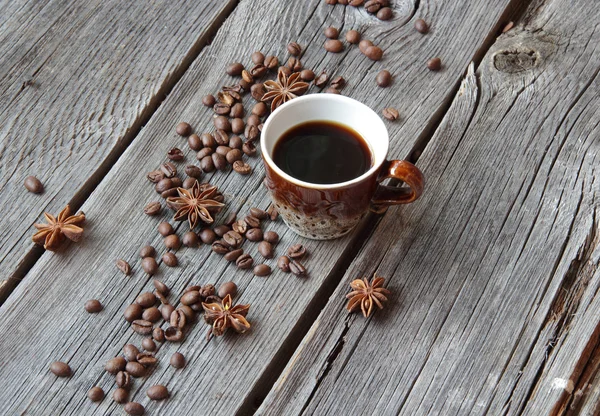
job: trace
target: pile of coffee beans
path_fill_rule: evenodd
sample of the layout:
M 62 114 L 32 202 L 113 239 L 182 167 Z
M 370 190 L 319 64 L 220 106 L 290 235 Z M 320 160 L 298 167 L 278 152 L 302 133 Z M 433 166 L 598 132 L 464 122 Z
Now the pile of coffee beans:
M 301 244 L 295 244 L 288 248 L 287 255 L 280 256 L 277 262 L 278 268 L 284 272 L 288 273 L 290 272 L 296 276 L 303 277 L 307 275 L 307 271 L 304 265 L 299 261 L 304 259 L 307 255 L 307 251 L 305 247 Z
M 393 16 L 393 11 L 390 6 L 390 1 L 388 0 L 325 0 L 325 3 L 329 5 L 334 5 L 338 4 L 343 5 L 348 5 L 356 7 L 363 7 L 367 12 L 376 16 L 380 20 L 385 21 L 390 20 Z

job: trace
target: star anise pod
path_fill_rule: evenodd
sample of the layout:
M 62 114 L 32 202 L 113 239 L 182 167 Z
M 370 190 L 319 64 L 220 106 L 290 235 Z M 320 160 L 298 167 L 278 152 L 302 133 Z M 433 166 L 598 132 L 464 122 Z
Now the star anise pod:
M 385 279 L 374 275 L 374 277 L 371 283 L 366 278 L 353 280 L 350 285 L 354 290 L 345 296 L 349 299 L 346 309 L 351 312 L 352 312 L 360 308 L 365 317 L 369 317 L 373 311 L 373 304 L 377 305 L 379 309 L 383 309 L 382 302 L 386 302 L 388 300 L 386 295 L 390 295 L 390 291 L 382 287 Z
M 218 192 L 217 188 L 213 186 L 206 186 L 206 184 L 201 185 L 196 181 L 191 189 L 180 188 L 177 189 L 179 197 L 171 197 L 167 198 L 167 204 L 171 207 L 177 210 L 174 216 L 174 220 L 179 221 L 187 219 L 191 229 L 195 228 L 199 220 L 209 224 L 215 222 L 211 214 L 213 214 L 220 211 L 224 204 L 214 199 L 217 197 Z
M 33 224 L 38 231 L 32 237 L 33 242 L 40 245 L 43 245 L 46 250 L 55 251 L 64 239 L 64 237 L 76 242 L 80 240 L 84 231 L 79 225 L 85 221 L 85 214 L 81 212 L 76 215 L 72 215 L 68 204 L 56 217 L 48 213 L 44 213 L 47 224 Z
M 298 72 L 292 74 L 288 77 L 281 69 L 278 73 L 278 81 L 269 80 L 264 82 L 264 86 L 267 91 L 262 97 L 262 101 L 271 101 L 271 111 L 273 111 L 282 104 L 303 94 L 307 91 L 309 84 L 300 79 L 300 73 Z
M 249 329 L 251 325 L 245 318 L 251 305 L 237 305 L 232 307 L 232 303 L 231 296 L 228 294 L 222 301 L 221 303 L 202 303 L 204 311 L 204 318 L 207 323 L 212 325 L 212 334 L 216 336 L 221 336 L 230 327 L 239 333 L 243 333 Z

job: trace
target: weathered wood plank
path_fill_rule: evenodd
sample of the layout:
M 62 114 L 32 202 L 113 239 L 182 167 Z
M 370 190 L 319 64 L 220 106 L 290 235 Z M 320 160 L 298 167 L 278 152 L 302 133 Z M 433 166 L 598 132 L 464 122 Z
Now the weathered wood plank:
M 68 202 L 80 205 L 128 144 L 135 134 L 187 67 L 236 2 L 189 1 L 176 3 L 160 0 L 137 2 L 107 1 L 36 1 L 2 1 L 0 9 L 0 199 L 11 202 L 0 205 L 0 301 L 4 298 L 40 254 L 40 250 L 34 250 L 30 238 L 32 225 L 44 211 L 56 212 Z M 28 175 L 35 175 L 45 184 L 45 192 L 40 196 L 25 192 L 23 181 Z
M 321 0 L 294 3 L 294 7 L 266 0 L 259 2 L 242 1 L 208 48 L 204 50 L 174 90 L 82 207 L 90 220 L 84 240 L 57 255 L 44 254 L 1 310 L 0 332 L 12 335 L 0 340 L 4 365 L 0 369 L 0 380 L 12 380 L 0 393 L 0 400 L 9 404 L 9 411 L 43 412 L 44 408 L 65 414 L 101 414 L 114 412 L 118 407 L 108 398 L 98 406 L 86 400 L 85 391 L 96 383 L 110 393 L 114 388 L 113 377 L 101 371 L 105 360 L 119 353 L 124 343 L 141 341 L 122 319 L 121 311 L 139 292 L 151 289 L 151 280 L 141 273 L 137 253 L 142 244 L 153 243 L 163 249 L 155 229 L 158 220 L 142 214 L 143 204 L 157 197 L 143 175 L 164 161 L 165 151 L 175 145 L 182 147 L 182 139 L 173 134 L 175 123 L 187 119 L 198 131 L 211 130 L 211 111 L 200 106 L 201 96 L 233 81 L 222 73 L 226 63 L 238 60 L 248 63 L 251 52 L 258 50 L 287 59 L 284 46 L 292 40 L 308 46 L 303 58 L 305 66 L 346 77 L 350 85 L 343 92 L 379 109 L 394 104 L 405 114 L 401 122 L 389 126 L 395 139 L 392 155 L 404 155 L 451 95 L 466 66 L 496 28 L 510 2 L 461 2 L 448 9 L 439 2 L 421 2 L 418 11 L 430 21 L 433 29 L 427 37 L 416 33 L 411 25 L 402 25 L 412 17 L 411 3 L 397 5 L 396 21 L 384 23 L 354 8 L 329 7 Z M 137 379 L 131 399 L 142 401 L 149 411 L 167 414 L 220 413 L 248 413 L 283 366 L 302 331 L 310 322 L 303 321 L 324 298 L 325 289 L 337 275 L 355 235 L 331 242 L 303 241 L 311 251 L 309 279 L 299 279 L 277 272 L 268 278 L 256 278 L 231 266 L 206 248 L 179 251 L 181 266 L 174 270 L 162 267 L 158 276 L 178 294 L 190 283 L 235 281 L 240 289 L 239 301 L 253 304 L 248 318 L 255 327 L 244 336 L 229 335 L 206 344 L 204 326 L 196 326 L 182 345 L 163 344 L 158 353 L 161 362 L 149 379 Z M 212 175 L 206 178 L 226 192 L 230 210 L 246 213 L 249 206 L 268 206 L 267 194 L 261 185 L 264 172 L 258 159 L 253 159 L 255 174 L 243 179 L 233 173 Z M 386 58 L 377 65 L 365 59 L 354 46 L 339 55 L 326 54 L 322 47 L 324 27 L 343 24 L 343 29 L 356 28 L 386 49 Z M 158 382 L 166 383 L 174 396 L 163 403 L 150 403 L 145 397 L 146 387 Z M 46 371 L 49 362 L 59 359 L 69 362 L 76 372 L 70 380 L 58 380 Z M 384 66 L 396 74 L 395 86 L 384 91 L 375 88 L 374 76 Z M 173 351 L 180 350 L 190 359 L 187 369 L 176 372 L 166 364 Z M 85 299 L 101 298 L 106 310 L 96 317 L 81 312 Z M 434 74 L 425 69 L 426 59 L 444 50 L 445 70 Z M 278 223 L 267 226 L 282 234 L 279 253 L 298 239 Z M 114 259 L 127 258 L 137 272 L 128 279 L 115 270 Z M 453 21 L 459 18 L 474 22 L 471 27 L 457 27 Z M 42 317 L 44 328 L 36 323 Z
M 389 211 L 359 255 L 261 407 L 259 414 L 467 414 L 560 414 L 567 406 L 575 390 L 565 391 L 565 387 L 576 387 L 585 364 L 597 357 L 600 306 L 598 299 L 599 178 L 598 173 L 600 100 L 599 96 L 598 11 L 587 2 L 555 0 L 535 3 L 517 28 L 500 37 L 481 63 L 477 88 L 474 74 L 469 74 L 448 113 L 418 162 L 430 184 L 421 202 L 400 212 Z M 374 273 L 389 278 L 388 286 L 395 294 L 388 308 L 367 320 L 357 316 L 347 316 L 344 307 L 349 280 Z M 587 16 L 585 23 L 571 16 Z

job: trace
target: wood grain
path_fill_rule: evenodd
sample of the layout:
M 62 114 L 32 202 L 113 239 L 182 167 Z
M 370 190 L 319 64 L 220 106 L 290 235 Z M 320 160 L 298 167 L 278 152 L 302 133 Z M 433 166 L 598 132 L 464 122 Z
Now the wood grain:
M 444 119 L 418 163 L 430 184 L 421 202 L 400 211 L 389 211 L 352 265 L 258 412 L 262 414 L 561 414 L 570 408 L 573 400 L 597 389 L 585 381 L 596 378 L 600 306 L 598 302 L 599 208 L 598 155 L 600 151 L 598 77 L 600 58 L 598 51 L 597 10 L 584 1 L 550 1 L 534 3 L 516 28 L 501 36 L 482 61 L 477 75 L 469 72 Z M 345 313 L 344 306 L 351 279 L 375 274 L 389 278 L 387 286 L 395 294 L 387 308 L 369 319 Z M 589 415 L 597 406 L 582 400 Z M 586 22 L 565 17 L 587 15 Z
M 151 289 L 151 280 L 140 272 L 137 253 L 142 244 L 153 243 L 163 249 L 155 230 L 158 220 L 142 214 L 143 204 L 158 197 L 143 175 L 164 161 L 164 152 L 173 146 L 184 147 L 184 141 L 173 133 L 177 121 L 188 120 L 199 132 L 211 130 L 211 110 L 201 107 L 200 97 L 234 81 L 222 72 L 227 63 L 239 60 L 246 64 L 255 49 L 287 59 L 284 46 L 291 40 L 307 47 L 302 59 L 305 66 L 343 76 L 350 82 L 344 93 L 361 100 L 378 110 L 393 103 L 404 113 L 401 122 L 389 125 L 393 138 L 391 156 L 404 156 L 453 92 L 466 67 L 502 20 L 509 3 L 459 2 L 449 9 L 440 2 L 421 2 L 418 12 L 432 23 L 430 35 L 422 36 L 412 29 L 414 9 L 409 3 L 396 4 L 396 21 L 381 22 L 359 9 L 326 6 L 321 0 L 294 3 L 294 7 L 270 1 L 242 1 L 163 104 L 82 207 L 90 221 L 81 243 L 68 245 L 60 254 L 45 253 L 1 309 L 0 332 L 12 334 L 0 340 L 4 364 L 0 369 L 0 380 L 11 379 L 11 384 L 0 390 L 0 401 L 9 403 L 8 412 L 43 413 L 45 408 L 64 414 L 103 414 L 117 412 L 118 406 L 106 398 L 100 405 L 88 401 L 84 394 L 92 385 L 100 385 L 110 394 L 114 388 L 113 377 L 102 372 L 104 361 L 119 353 L 124 343 L 140 341 L 120 316 L 123 309 L 142 291 Z M 181 346 L 166 344 L 157 352 L 161 362 L 149 379 L 137 379 L 131 399 L 140 401 L 154 414 L 227 413 L 250 413 L 274 380 L 310 320 L 327 297 L 325 288 L 336 283 L 339 271 L 354 248 L 356 234 L 333 242 L 316 242 L 296 238 L 279 223 L 267 225 L 282 235 L 278 254 L 300 239 L 312 253 L 306 263 L 311 275 L 305 280 L 277 272 L 267 278 L 252 277 L 248 272 L 237 270 L 205 247 L 179 251 L 181 266 L 172 270 L 162 266 L 159 275 L 178 295 L 190 283 L 235 281 L 240 289 L 239 302 L 253 304 L 248 317 L 254 328 L 242 337 L 232 334 L 206 343 L 204 325 L 195 326 Z M 251 161 L 256 173 L 244 179 L 232 172 L 209 175 L 206 179 L 223 189 L 231 209 L 245 214 L 250 206 L 266 207 L 269 200 L 262 185 L 263 170 L 257 157 Z M 386 57 L 381 63 L 371 63 L 353 47 L 338 55 L 324 53 L 322 29 L 330 25 L 358 29 L 386 50 Z M 158 382 L 166 384 L 173 393 L 171 400 L 152 404 L 144 396 L 146 388 Z M 50 362 L 58 359 L 68 361 L 76 373 L 70 380 L 56 379 L 46 369 Z M 375 85 L 374 76 L 385 66 L 397 76 L 392 88 L 380 91 Z M 180 349 L 189 359 L 188 368 L 177 372 L 167 366 L 168 356 Z M 85 314 L 82 309 L 85 299 L 98 298 L 105 304 L 105 311 L 95 317 Z M 444 52 L 445 70 L 432 74 L 424 66 L 428 57 Z M 128 259 L 136 270 L 132 278 L 124 278 L 113 265 L 117 258 Z M 455 26 L 456 18 L 474 22 L 468 27 Z M 255 22 L 255 30 L 248 30 L 248 22 Z
M 189 1 L 177 3 L 160 0 L 140 2 L 105 1 L 3 1 L 0 6 L 0 198 L 5 202 L 0 207 L 0 301 L 5 297 L 41 253 L 31 242 L 32 226 L 45 210 L 56 214 L 69 202 L 78 207 L 108 170 L 193 59 L 236 2 Z M 44 183 L 45 191 L 42 195 L 29 194 L 22 185 L 28 175 L 35 175 Z

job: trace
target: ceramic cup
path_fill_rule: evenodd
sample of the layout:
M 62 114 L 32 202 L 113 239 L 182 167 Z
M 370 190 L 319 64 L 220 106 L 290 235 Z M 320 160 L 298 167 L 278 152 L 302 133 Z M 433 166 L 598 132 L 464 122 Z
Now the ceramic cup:
M 261 150 L 266 172 L 265 183 L 270 192 L 272 200 L 287 226 L 300 235 L 312 239 L 324 240 L 338 238 L 349 232 L 370 209 L 381 212 L 391 205 L 411 203 L 420 197 L 424 186 L 424 179 L 421 171 L 409 162 L 402 160 L 386 160 L 389 144 L 388 132 L 381 118 L 371 109 L 358 101 L 344 96 L 331 94 L 313 94 L 296 98 L 282 105 L 273 112 L 264 124 L 261 139 Z M 372 166 L 368 171 L 353 180 L 334 184 L 316 184 L 304 182 L 287 174 L 275 164 L 272 157 L 275 145 L 280 137 L 289 129 L 299 124 L 320 120 L 335 122 L 352 128 L 363 138 L 370 148 L 372 159 Z M 405 186 L 395 187 L 380 185 L 380 181 L 393 178 L 404 182 Z

